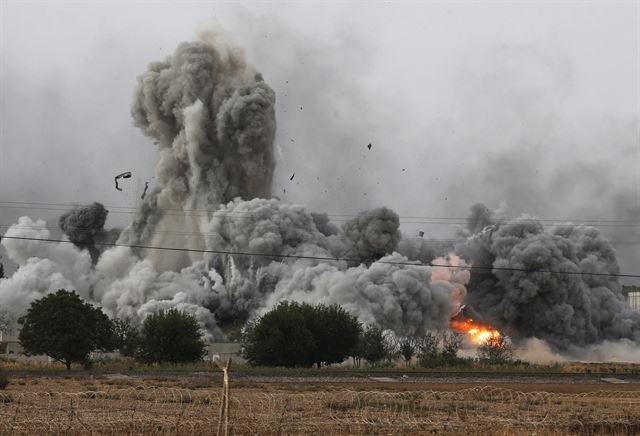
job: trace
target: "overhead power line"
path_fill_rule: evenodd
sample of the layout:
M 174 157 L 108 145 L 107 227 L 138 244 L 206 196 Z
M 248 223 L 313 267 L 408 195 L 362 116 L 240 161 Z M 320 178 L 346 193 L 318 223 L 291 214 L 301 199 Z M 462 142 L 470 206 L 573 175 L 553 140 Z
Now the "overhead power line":
M 186 230 L 169 230 L 154 230 L 148 233 L 152 235 L 171 235 L 189 237 L 199 237 L 214 236 L 218 234 L 214 232 L 188 231 Z M 408 236 L 403 233 L 402 240 L 421 240 L 426 242 L 439 243 L 448 243 L 463 242 L 466 238 L 462 237 L 458 238 L 453 237 L 447 238 L 439 238 L 412 236 Z M 7 230 L 11 228 L 19 230 L 37 230 L 46 229 L 52 231 L 60 231 L 64 233 L 58 226 L 33 226 L 18 224 L 0 224 L 0 230 Z M 631 245 L 640 244 L 640 240 L 608 240 L 608 242 L 614 245 Z M 74 231 L 78 231 L 95 232 L 96 228 L 80 227 L 75 227 Z M 116 229 L 123 233 L 130 233 L 135 230 L 123 229 Z M 0 232 L 0 239 L 3 237 Z
M 572 275 L 601 276 L 611 277 L 640 278 L 640 274 L 604 273 L 589 273 L 577 271 L 543 270 L 530 270 L 523 268 L 500 267 L 486 266 L 460 266 L 440 264 L 426 264 L 419 261 L 397 261 L 377 260 L 351 257 L 337 257 L 315 256 L 257 253 L 234 251 L 201 249 L 178 247 L 168 247 L 141 245 L 133 245 L 113 243 L 94 243 L 98 246 L 117 247 L 151 250 L 163 250 L 177 252 L 192 252 L 206 254 L 214 254 L 240 256 L 263 257 L 278 259 L 282 260 L 287 259 L 295 259 L 314 260 L 327 262 L 340 261 L 359 263 L 369 262 L 373 263 L 408 266 L 424 266 L 459 269 L 465 269 L 485 271 L 489 272 L 496 271 L 503 271 L 522 272 L 530 274 L 541 273 Z M 59 239 L 36 238 L 12 236 L 4 236 L 3 239 L 25 240 L 30 241 L 64 243 L 72 243 L 72 241 Z
M 631 227 L 640 226 L 640 220 L 602 219 L 556 218 L 492 218 L 495 223 L 503 223 L 517 219 L 523 221 L 533 221 L 552 224 L 566 222 L 582 223 L 602 227 Z M 63 212 L 78 206 L 78 204 L 64 203 L 26 202 L 8 201 L 0 201 L 0 208 L 42 210 Z M 433 224 L 440 225 L 467 224 L 467 217 L 448 217 L 409 215 L 398 215 L 403 224 Z M 211 212 L 206 209 L 192 208 L 194 209 L 159 208 L 159 210 L 170 216 L 178 215 L 189 217 L 207 216 Z M 109 205 L 103 205 L 110 213 L 119 214 L 135 214 L 139 207 Z M 326 213 L 333 221 L 342 222 L 357 216 L 357 213 Z M 229 215 L 244 215 L 258 213 L 253 211 L 225 211 Z

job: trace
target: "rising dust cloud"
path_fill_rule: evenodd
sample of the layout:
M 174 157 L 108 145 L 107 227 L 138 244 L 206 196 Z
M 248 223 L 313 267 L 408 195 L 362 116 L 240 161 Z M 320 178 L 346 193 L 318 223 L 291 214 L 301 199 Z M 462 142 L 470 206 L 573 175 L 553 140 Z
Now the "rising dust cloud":
M 597 228 L 567 223 L 547 230 L 532 216 L 508 221 L 481 204 L 472 205 L 467 226 L 446 251 L 421 239 L 401 237 L 399 216 L 385 206 L 362 212 L 339 227 L 325 213 L 307 210 L 304 206 L 283 203 L 273 196 L 275 117 L 276 95 L 256 69 L 246 63 L 241 53 L 206 36 L 197 41 L 180 44 L 170 58 L 152 63 L 138 79 L 131 108 L 133 120 L 158 150 L 154 187 L 141 199 L 131 224 L 125 229 L 104 229 L 108 211 L 100 202 L 72 209 L 61 216 L 58 225 L 72 244 L 13 239 L 8 237 L 48 239 L 51 235 L 46 222 L 24 216 L 6 232 L 2 242 L 10 259 L 20 266 L 13 276 L 0 280 L 0 303 L 6 323 L 25 312 L 32 301 L 60 288 L 75 289 L 82 297 L 99 305 L 111 316 L 139 323 L 147 314 L 173 307 L 194 314 L 211 339 L 224 339 L 226 326 L 242 324 L 284 300 L 341 305 L 365 323 L 374 323 L 403 335 L 420 335 L 430 330 L 447 328 L 450 317 L 466 303 L 484 320 L 506 331 L 522 349 L 521 356 L 546 355 L 553 361 L 567 356 L 597 359 L 605 350 L 630 359 L 640 358 L 634 350 L 640 341 L 640 313 L 626 305 L 617 277 L 606 275 L 620 273 L 614 249 Z M 193 248 L 200 251 L 187 252 L 125 246 Z

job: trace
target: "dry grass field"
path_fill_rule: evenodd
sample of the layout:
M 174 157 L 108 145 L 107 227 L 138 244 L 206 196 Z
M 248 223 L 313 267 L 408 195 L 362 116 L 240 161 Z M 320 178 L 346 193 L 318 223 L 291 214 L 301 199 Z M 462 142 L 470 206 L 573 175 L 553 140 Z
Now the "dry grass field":
M 524 435 L 597 434 L 631 435 L 640 433 L 640 383 L 615 385 L 600 383 L 547 383 L 520 381 L 481 383 L 452 383 L 398 380 L 383 382 L 364 379 L 343 381 L 333 379 L 308 381 L 282 378 L 234 378 L 231 374 L 230 435 L 308 435 L 320 433 L 324 435 L 374 434 L 378 435 L 465 434 L 469 435 L 520 434 Z M 192 377 L 168 376 L 131 377 L 123 375 L 79 376 L 63 377 L 15 376 L 6 390 L 0 392 L 0 434 L 101 434 L 134 435 L 160 434 L 183 435 L 216 434 L 221 393 L 220 378 L 203 375 Z

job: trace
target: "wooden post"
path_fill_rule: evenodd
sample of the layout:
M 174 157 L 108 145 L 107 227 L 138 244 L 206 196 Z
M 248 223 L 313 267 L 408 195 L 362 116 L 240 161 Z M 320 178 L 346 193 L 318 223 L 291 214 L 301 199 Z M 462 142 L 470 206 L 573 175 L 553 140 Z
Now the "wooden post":
M 231 358 L 229 358 L 224 366 L 218 359 L 216 363 L 223 372 L 223 379 L 222 400 L 220 406 L 217 436 L 229 436 L 229 387 L 229 371 L 231 364 Z

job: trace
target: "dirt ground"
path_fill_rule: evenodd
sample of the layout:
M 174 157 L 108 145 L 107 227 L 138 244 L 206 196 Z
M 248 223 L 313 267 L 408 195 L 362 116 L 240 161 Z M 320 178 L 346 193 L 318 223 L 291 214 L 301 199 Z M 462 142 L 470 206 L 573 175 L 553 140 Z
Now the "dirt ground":
M 426 379 L 419 377 L 298 377 L 237 375 L 231 374 L 230 434 L 276 434 L 285 435 L 322 433 L 327 435 L 370 434 L 573 434 L 640 434 L 640 383 L 634 379 L 625 384 L 608 384 L 596 377 L 578 378 L 500 376 L 480 377 L 451 375 Z M 14 375 L 8 388 L 0 393 L 0 433 L 25 434 L 216 434 L 221 397 L 221 374 L 162 375 L 154 374 L 137 375 L 115 374 L 90 375 L 77 374 L 50 376 Z

